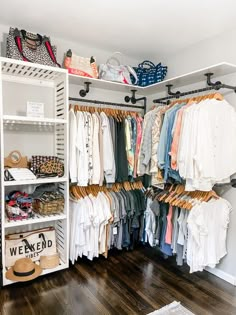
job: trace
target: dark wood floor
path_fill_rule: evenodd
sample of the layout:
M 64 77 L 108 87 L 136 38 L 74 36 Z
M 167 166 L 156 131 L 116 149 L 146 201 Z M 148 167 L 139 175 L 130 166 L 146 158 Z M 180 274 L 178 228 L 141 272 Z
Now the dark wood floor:
M 1 289 L 0 294 L 0 315 L 63 315 L 130 314 L 147 314 L 175 300 L 180 302 L 197 315 L 213 314 L 218 315 L 236 314 L 236 289 L 232 286 L 212 275 L 206 272 L 190 275 L 186 267 L 178 268 L 173 261 L 165 260 L 154 250 L 150 248 L 140 248 L 132 252 L 113 252 L 108 259 L 100 258 L 95 261 L 81 260 L 74 266 L 67 270 L 42 277 L 28 283 L 9 286 Z

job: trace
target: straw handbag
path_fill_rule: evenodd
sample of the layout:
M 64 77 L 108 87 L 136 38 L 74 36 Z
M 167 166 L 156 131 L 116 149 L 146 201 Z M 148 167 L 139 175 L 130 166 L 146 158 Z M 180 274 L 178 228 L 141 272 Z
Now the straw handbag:
M 11 152 L 10 153 L 5 159 L 4 157 L 4 167 L 17 168 L 27 168 L 28 164 L 27 157 L 22 157 L 21 153 L 19 151 L 15 150 Z

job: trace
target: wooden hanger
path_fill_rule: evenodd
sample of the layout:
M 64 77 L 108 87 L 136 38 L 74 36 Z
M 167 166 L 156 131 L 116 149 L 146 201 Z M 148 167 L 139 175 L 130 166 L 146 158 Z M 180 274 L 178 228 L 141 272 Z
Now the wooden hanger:
M 159 201 L 164 201 L 165 198 L 169 195 L 169 191 L 165 190 L 167 191 L 163 191 L 162 195 L 159 197 Z
M 71 186 L 71 188 L 70 188 L 72 193 L 77 199 L 81 199 L 83 197 L 81 193 L 80 195 L 80 193 L 77 189 L 78 186 Z
M 76 187 L 81 191 L 81 192 L 84 198 L 85 197 L 87 196 L 87 191 L 86 193 L 85 187 L 79 186 Z
M 193 206 L 191 202 L 189 201 L 188 201 L 185 209 L 187 210 L 191 210 Z
M 175 191 L 175 194 L 171 197 L 170 202 L 172 202 L 176 200 L 177 199 L 179 199 L 182 194 L 185 193 L 185 189 L 184 185 L 177 185 L 177 187 Z
M 145 189 L 145 188 L 141 180 L 138 182 L 138 188 L 141 189 Z
M 184 190 L 184 186 L 182 189 L 182 191 L 172 203 L 172 205 L 184 208 L 188 208 L 189 204 L 189 200 L 183 199 L 183 197 L 188 196 L 188 197 L 190 196 L 190 192 Z
M 173 191 L 172 187 L 170 188 L 169 193 L 166 197 L 162 198 L 162 201 L 163 199 L 166 203 L 170 203 L 170 202 L 173 198 L 173 197 L 177 195 L 178 194 L 177 190 L 178 192 L 178 184 Z
M 118 113 L 117 115 L 117 110 L 114 109 L 111 113 L 115 120 L 119 122 Z
M 171 201 L 169 201 L 173 204 L 172 205 L 176 206 L 180 206 L 180 205 L 183 201 L 183 197 L 187 195 L 189 195 L 187 194 L 189 193 L 184 190 L 185 189 L 183 185 L 182 190 L 183 191 L 179 191 L 177 195 L 173 197 Z
M 90 191 L 92 195 L 96 197 L 98 193 L 98 190 L 97 190 L 95 185 L 90 185 L 92 186 L 89 186 Z
M 224 99 L 223 95 L 218 92 L 216 92 L 215 94 L 214 92 L 213 98 L 220 101 L 224 100 Z
M 196 102 L 195 98 L 196 100 L 196 97 L 192 97 L 191 99 L 190 97 L 186 103 L 186 106 L 189 106 L 195 103 Z
M 156 106 L 157 105 L 152 105 L 151 109 L 149 110 L 153 110 L 158 107 L 158 105 Z
M 189 198 L 181 200 L 181 202 L 177 205 L 180 207 L 185 208 L 183 209 L 187 209 L 191 208 L 192 205 L 189 201 L 191 198 L 192 200 L 191 195 L 186 195 L 188 194 L 184 195 L 189 197 Z
M 216 192 L 212 190 L 213 191 L 208 192 L 208 193 L 205 198 L 204 201 L 207 202 L 211 199 L 213 198 L 217 199 L 221 198 L 216 194 Z
M 112 188 L 111 186 L 112 191 L 116 192 L 116 188 L 115 184 L 112 184 Z
M 175 186 L 173 185 L 171 185 L 169 189 L 165 191 L 164 192 L 160 198 L 159 200 L 164 202 L 168 202 L 166 201 L 170 195 L 174 193 Z

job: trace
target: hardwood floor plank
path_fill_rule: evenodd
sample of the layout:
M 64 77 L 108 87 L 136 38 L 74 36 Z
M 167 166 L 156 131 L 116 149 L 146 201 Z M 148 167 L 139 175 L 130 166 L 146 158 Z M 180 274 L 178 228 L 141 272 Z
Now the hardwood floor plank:
M 0 290 L 0 315 L 109 315 L 145 315 L 175 300 L 180 302 L 197 315 L 236 315 L 236 288 L 206 272 L 189 274 L 187 266 L 178 267 L 173 259 L 164 260 L 154 248 L 141 247 L 131 252 L 112 251 L 107 259 L 102 257 L 92 262 L 86 259 L 81 259 L 67 270 L 48 275 L 27 283 L 5 287 Z
M 189 304 L 193 302 L 207 309 L 210 314 L 218 314 L 219 309 L 218 306 L 221 305 L 225 305 L 220 309 L 221 314 L 236 314 L 235 303 L 234 300 L 234 305 L 223 298 L 221 295 L 215 294 L 213 289 L 211 286 L 211 291 L 206 291 L 204 286 L 198 286 L 197 282 L 191 281 L 187 281 L 183 278 L 183 274 L 185 278 L 187 274 L 186 272 L 182 273 L 183 272 L 177 273 L 170 269 L 169 262 L 162 260 L 162 261 L 154 262 L 155 267 L 154 269 L 153 278 L 154 280 L 156 275 L 158 278 L 158 272 L 157 270 L 161 271 L 161 282 L 165 288 L 169 290 L 183 302 L 183 303 L 191 309 L 193 305 Z M 142 256 L 144 261 L 150 261 L 147 257 Z M 163 267 L 163 262 L 165 262 L 168 266 L 168 271 L 164 265 Z M 188 274 L 191 280 L 192 275 Z M 175 266 L 175 270 L 179 269 Z M 181 295 L 184 299 L 180 299 Z M 208 274 L 205 271 L 204 274 Z M 234 293 L 235 295 L 235 288 Z M 136 254 L 139 255 L 139 253 Z
M 117 301 L 120 304 L 122 300 L 122 306 L 123 312 L 122 314 L 135 314 L 144 314 L 143 311 L 147 309 L 148 313 L 150 308 L 149 306 L 144 300 L 139 297 L 137 293 L 133 290 L 131 286 L 127 285 L 125 285 L 120 277 L 118 277 L 109 270 L 109 273 L 106 278 L 106 285 L 105 290 L 107 290 L 107 287 L 111 287 L 111 291 L 110 300 L 114 294 L 118 296 Z M 100 275 L 106 273 L 107 271 L 106 269 L 104 272 L 104 268 L 98 263 L 93 267 L 97 275 L 100 277 Z M 81 265 L 80 268 L 80 272 L 83 272 L 81 268 Z
M 87 284 L 91 291 L 106 305 L 107 309 L 109 309 L 110 313 L 116 315 L 116 314 L 120 314 L 121 309 L 124 315 L 126 311 L 132 312 L 133 311 L 129 306 L 127 303 L 130 301 L 126 301 L 126 296 L 123 296 L 125 297 L 121 299 L 121 293 L 112 282 L 107 281 L 107 279 L 102 278 L 99 276 L 93 274 L 86 269 L 86 270 L 82 267 L 77 265 L 76 268 L 78 268 L 80 273 L 84 275 L 85 279 L 87 279 Z

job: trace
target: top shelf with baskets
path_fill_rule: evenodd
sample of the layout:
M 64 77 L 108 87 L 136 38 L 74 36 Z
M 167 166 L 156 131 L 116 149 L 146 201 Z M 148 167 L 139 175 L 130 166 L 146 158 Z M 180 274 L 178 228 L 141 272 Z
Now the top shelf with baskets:
M 158 93 L 167 92 L 167 85 L 173 85 L 173 88 L 176 89 L 197 83 L 204 82 L 206 81 L 206 77 L 205 74 L 211 72 L 209 73 L 213 73 L 213 78 L 215 78 L 226 75 L 232 74 L 236 72 L 236 65 L 227 62 L 223 62 L 214 65 L 190 72 L 182 75 L 167 79 L 158 83 L 156 83 L 145 88 L 144 87 L 143 94 L 147 96 L 152 95 Z
M 204 73 L 209 72 L 213 72 L 215 77 L 221 76 L 233 73 L 236 71 L 236 65 L 230 63 L 224 62 L 194 71 L 172 78 L 154 84 L 149 86 L 143 87 L 138 86 L 103 80 L 70 74 L 64 69 L 54 67 L 50 67 L 38 64 L 31 63 L 27 63 L 23 61 L 0 57 L 1 69 L 3 80 L 30 84 L 50 86 L 54 86 L 56 81 L 67 74 L 70 82 L 68 83 L 83 86 L 85 82 L 91 82 L 93 88 L 122 92 L 129 92 L 132 90 L 136 90 L 138 95 L 147 96 L 166 91 L 166 84 L 172 84 L 177 88 L 204 80 Z
M 91 82 L 91 88 L 94 88 L 107 90 L 123 92 L 129 92 L 132 90 L 136 90 L 138 95 L 146 96 L 150 96 L 159 93 L 167 91 L 166 84 L 173 84 L 174 88 L 178 88 L 199 82 L 205 81 L 204 73 L 210 72 L 214 73 L 214 77 L 217 77 L 226 75 L 231 74 L 236 72 L 236 65 L 227 62 L 223 62 L 211 66 L 194 71 L 178 76 L 144 87 L 108 81 L 69 74 L 69 83 L 78 85 L 83 86 L 87 82 Z

